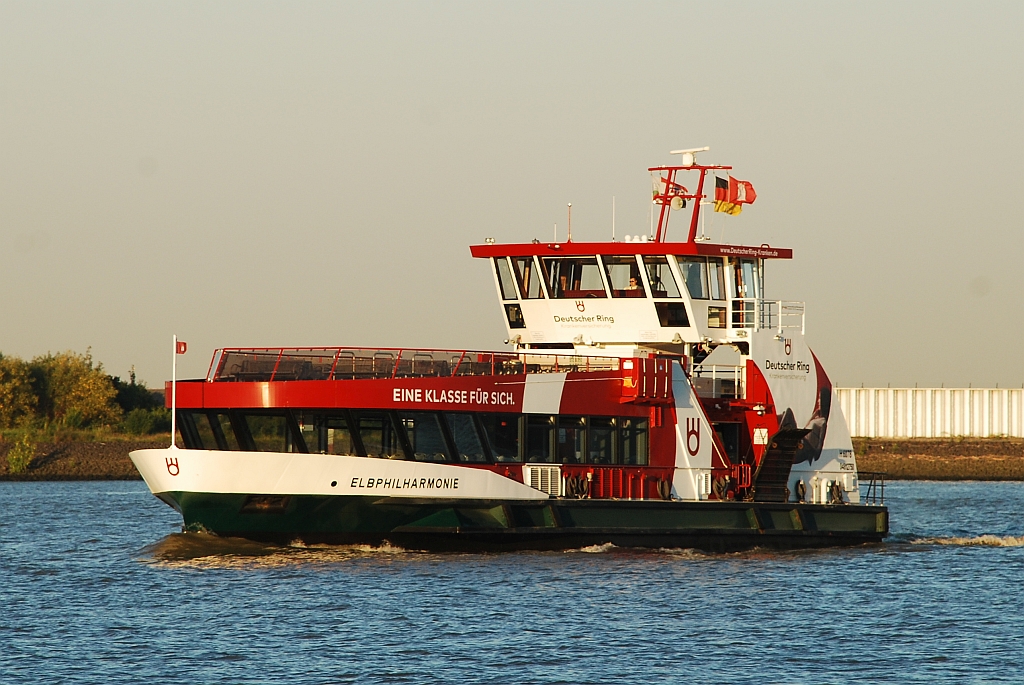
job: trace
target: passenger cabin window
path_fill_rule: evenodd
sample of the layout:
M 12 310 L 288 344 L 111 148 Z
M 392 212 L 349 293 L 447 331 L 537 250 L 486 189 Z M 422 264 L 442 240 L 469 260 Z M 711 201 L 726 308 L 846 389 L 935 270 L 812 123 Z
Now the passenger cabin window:
M 639 267 L 635 256 L 606 256 L 602 258 L 613 297 L 646 297 L 646 292 L 641 279 Z
M 647 420 L 633 417 L 622 418 L 620 430 L 620 449 L 621 463 L 629 465 L 646 465 L 648 461 Z
M 494 258 L 495 266 L 502 298 L 504 300 L 518 300 L 515 284 L 508 261 L 505 257 Z
M 497 462 L 520 462 L 520 455 L 519 414 L 484 414 L 479 417 L 491 453 Z
M 458 462 L 485 463 L 489 461 L 487 454 L 476 427 L 473 415 L 466 414 L 449 413 L 445 415 L 457 454 Z
M 588 447 L 588 461 L 593 464 L 600 465 L 611 465 L 616 463 L 615 455 L 616 431 L 616 419 L 608 417 L 592 417 L 589 423 L 588 437 L 587 441 Z
M 358 436 L 365 455 L 370 457 L 394 459 L 403 459 L 405 455 L 397 432 L 391 421 L 390 415 L 386 412 L 359 411 L 355 413 L 354 425 L 358 427 Z
M 646 269 L 653 298 L 680 298 L 681 294 L 670 268 L 666 256 L 644 256 L 643 261 Z
M 552 450 L 552 439 L 554 432 L 554 416 L 527 415 L 526 436 L 526 461 L 533 463 L 550 463 L 554 462 Z
M 327 454 L 358 456 L 360 452 L 354 439 L 348 419 L 342 416 L 330 416 L 323 420 L 323 431 L 324 449 Z
M 279 415 L 247 415 L 246 421 L 255 451 L 278 452 L 288 452 L 295 451 L 295 442 L 289 429 L 287 417 Z
M 573 464 L 586 463 L 586 447 L 585 443 L 586 427 L 586 421 L 584 417 L 559 416 L 558 421 L 558 427 L 556 437 L 556 444 L 557 462 L 564 464 Z
M 547 280 L 549 295 L 553 298 L 563 299 L 605 298 L 606 294 L 596 257 L 575 257 L 571 258 L 545 257 L 542 261 Z
M 544 295 L 541 284 L 541 279 L 536 269 L 534 260 L 532 256 L 526 257 L 513 257 L 512 261 L 517 279 L 520 287 L 520 291 L 524 299 L 542 299 Z
M 397 415 L 406 431 L 413 454 L 413 458 L 417 461 L 443 462 L 450 461 L 447 445 L 441 425 L 442 416 L 432 412 L 401 412 Z

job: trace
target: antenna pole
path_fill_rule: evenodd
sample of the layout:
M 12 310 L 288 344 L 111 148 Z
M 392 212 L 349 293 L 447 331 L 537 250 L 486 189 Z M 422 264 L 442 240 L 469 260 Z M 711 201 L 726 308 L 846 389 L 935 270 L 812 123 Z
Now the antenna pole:
M 572 204 L 568 202 L 568 227 L 567 242 L 571 242 L 572 239 L 571 234 L 571 210 Z
M 170 448 L 175 449 L 176 447 L 175 441 L 176 429 L 176 362 L 178 346 L 176 333 L 172 338 L 172 375 L 171 420 L 171 443 Z
M 615 242 L 615 225 L 616 213 L 615 200 L 615 196 L 613 196 L 612 209 L 612 241 Z
M 696 194 L 697 196 L 691 219 L 690 227 L 687 242 L 691 244 L 695 242 L 698 219 L 700 215 L 701 201 L 703 198 L 703 189 L 707 168 L 701 168 L 699 182 Z

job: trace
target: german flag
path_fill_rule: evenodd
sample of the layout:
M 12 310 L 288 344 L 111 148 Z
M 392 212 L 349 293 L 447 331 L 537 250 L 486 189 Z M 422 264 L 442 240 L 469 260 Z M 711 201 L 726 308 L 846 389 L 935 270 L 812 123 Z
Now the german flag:
M 714 211 L 719 212 L 724 212 L 731 215 L 737 215 L 741 213 L 743 204 L 752 204 L 756 199 L 756 193 L 751 183 L 744 181 L 740 181 L 730 176 L 726 179 L 716 178 L 716 185 Z

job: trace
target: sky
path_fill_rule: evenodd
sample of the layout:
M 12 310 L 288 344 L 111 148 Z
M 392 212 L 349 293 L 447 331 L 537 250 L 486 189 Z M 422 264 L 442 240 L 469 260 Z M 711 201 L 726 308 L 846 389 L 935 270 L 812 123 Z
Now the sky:
M 1024 247 L 1021 193 L 1024 146 L 1024 3 L 1016 2 L 303 2 L 0 2 L 0 353 L 27 358 L 68 349 L 91 353 L 108 372 L 159 387 L 169 376 L 173 333 L 190 344 L 179 364 L 180 377 L 204 376 L 215 347 L 326 345 L 500 349 L 506 334 L 487 265 L 470 257 L 468 245 L 485 241 L 524 242 L 564 229 L 566 204 L 572 202 L 574 240 L 609 239 L 613 196 L 618 234 L 647 232 L 651 166 L 674 162 L 669 150 L 709 145 L 701 162 L 730 164 L 757 189 L 758 200 L 737 217 L 715 216 L 708 232 L 725 242 L 794 248 L 793 262 L 770 262 L 765 278 L 768 297 L 806 301 L 808 340 L 837 386 L 1024 386 Z

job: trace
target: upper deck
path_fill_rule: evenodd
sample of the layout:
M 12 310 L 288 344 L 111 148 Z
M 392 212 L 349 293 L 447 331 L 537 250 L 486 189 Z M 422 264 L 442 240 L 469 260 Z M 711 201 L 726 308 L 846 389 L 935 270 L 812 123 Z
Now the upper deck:
M 210 382 L 260 382 L 392 379 L 407 378 L 442 378 L 468 376 L 500 376 L 551 373 L 586 373 L 620 371 L 622 361 L 618 358 L 571 355 L 423 349 L 341 347 L 222 348 L 215 351 L 206 379 Z
M 702 205 L 714 205 L 715 211 L 736 215 L 757 198 L 751 183 L 717 175 L 730 166 L 697 164 L 695 155 L 706 149 L 682 150 L 682 165 L 650 167 L 653 182 L 652 217 L 658 217 L 649 235 L 625 236 L 624 241 L 572 242 L 571 216 L 566 241 L 496 244 L 490 238 L 485 244 L 471 246 L 472 256 L 490 261 L 509 336 L 518 349 L 572 349 L 579 354 L 613 354 L 632 357 L 649 351 L 692 354 L 694 345 L 709 347 L 749 340 L 751 329 L 774 329 L 781 339 L 785 329 L 804 329 L 803 303 L 766 299 L 764 285 L 765 262 L 775 259 L 792 259 L 792 250 L 768 245 L 735 245 L 712 243 L 704 235 L 698 236 Z M 667 238 L 671 216 L 690 214 L 685 241 L 669 242 Z M 698 173 L 695 193 L 681 184 L 686 174 Z M 706 202 L 705 182 L 714 174 L 714 202 Z

